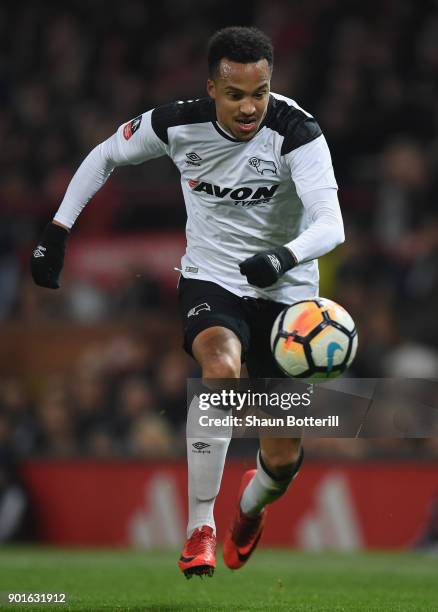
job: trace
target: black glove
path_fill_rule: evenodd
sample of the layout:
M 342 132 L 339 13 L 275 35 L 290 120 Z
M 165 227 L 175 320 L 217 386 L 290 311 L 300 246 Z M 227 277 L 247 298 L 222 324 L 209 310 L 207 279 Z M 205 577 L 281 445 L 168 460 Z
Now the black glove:
M 59 276 L 63 267 L 66 245 L 69 233 L 66 229 L 52 223 L 48 223 L 42 235 L 37 247 L 32 253 L 30 265 L 31 269 L 31 273 L 35 283 L 40 286 L 55 289 L 60 287 L 59 280 Z
M 239 264 L 241 274 L 246 276 L 249 284 L 262 288 L 270 286 L 279 280 L 282 275 L 296 265 L 295 257 L 292 254 L 286 247 L 283 246 L 259 253 L 247 259 Z

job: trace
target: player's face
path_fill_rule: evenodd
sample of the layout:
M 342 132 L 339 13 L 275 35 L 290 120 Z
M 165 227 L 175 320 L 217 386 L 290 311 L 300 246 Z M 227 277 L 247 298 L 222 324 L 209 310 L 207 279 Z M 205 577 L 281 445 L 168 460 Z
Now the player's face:
M 240 140 L 250 140 L 256 133 L 265 116 L 269 100 L 270 82 L 271 73 L 268 62 L 264 59 L 254 63 L 239 63 L 223 58 L 220 63 L 218 74 L 214 80 L 208 78 L 207 89 L 209 96 L 215 99 L 217 120 L 231 135 Z

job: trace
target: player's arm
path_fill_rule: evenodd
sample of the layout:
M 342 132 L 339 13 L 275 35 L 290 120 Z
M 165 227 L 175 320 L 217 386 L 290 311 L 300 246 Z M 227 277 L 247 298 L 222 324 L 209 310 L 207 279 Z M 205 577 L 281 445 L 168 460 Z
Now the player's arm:
M 291 176 L 306 213 L 309 224 L 308 228 L 285 246 L 294 254 L 298 263 L 306 262 L 319 257 L 329 252 L 345 240 L 343 221 L 337 193 L 337 184 L 334 174 L 330 152 L 325 137 L 321 134 L 318 138 L 292 151 L 285 157 L 291 171 Z
M 59 288 L 59 278 L 63 265 L 67 241 L 71 229 L 77 218 L 87 203 L 104 184 L 117 166 L 135 164 L 167 154 L 168 148 L 156 134 L 151 123 L 152 110 L 119 127 L 116 133 L 93 149 L 81 164 L 72 179 L 54 219 L 45 228 L 37 246 L 31 257 L 31 273 L 36 284 L 50 288 Z
M 325 255 L 345 240 L 343 221 L 336 189 L 332 188 L 322 188 L 302 195 L 301 200 L 311 222 L 308 228 L 286 246 L 294 255 L 297 263 L 303 263 Z
M 279 280 L 281 276 L 298 264 L 320 257 L 333 249 L 345 240 L 343 222 L 337 195 L 337 184 L 335 179 L 330 155 L 326 141 L 322 135 L 285 155 L 291 171 L 291 175 L 310 223 L 309 227 L 291 242 L 273 249 L 255 255 L 240 264 L 241 273 L 246 276 L 250 284 L 263 288 L 270 286 Z

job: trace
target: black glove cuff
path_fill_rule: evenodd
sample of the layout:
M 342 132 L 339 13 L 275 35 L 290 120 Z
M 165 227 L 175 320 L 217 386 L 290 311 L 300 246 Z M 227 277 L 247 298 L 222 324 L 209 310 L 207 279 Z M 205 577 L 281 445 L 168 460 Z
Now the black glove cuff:
M 40 242 L 45 245 L 54 246 L 60 246 L 65 248 L 69 235 L 69 231 L 58 225 L 52 224 L 54 223 L 49 223 L 44 230 L 41 237 Z
M 287 247 L 282 246 L 274 250 L 281 263 L 283 272 L 287 271 L 294 267 L 297 263 L 297 262 L 294 256 L 291 252 Z

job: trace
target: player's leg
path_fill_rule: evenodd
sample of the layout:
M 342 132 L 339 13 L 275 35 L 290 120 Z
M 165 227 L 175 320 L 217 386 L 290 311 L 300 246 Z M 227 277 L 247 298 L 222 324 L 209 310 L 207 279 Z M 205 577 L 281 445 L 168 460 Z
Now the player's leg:
M 287 490 L 292 481 L 297 475 L 303 459 L 303 452 L 299 439 L 292 439 L 270 438 L 265 437 L 260 439 L 260 450 L 257 457 L 257 469 L 249 470 L 243 474 L 238 495 L 238 504 L 231 527 L 226 536 L 224 547 L 224 560 L 227 566 L 233 569 L 238 569 L 246 563 L 255 549 L 262 535 L 266 523 L 268 511 L 266 506 L 281 497 Z
M 194 397 L 189 408 L 187 424 L 187 442 L 189 514 L 187 532 L 188 539 L 179 563 L 180 568 L 189 577 L 194 574 L 211 574 L 215 566 L 215 525 L 213 513 L 215 500 L 219 490 L 226 456 L 232 432 L 231 428 L 206 429 L 199 424 L 198 398 Z M 215 379 L 234 379 L 240 376 L 243 343 L 246 332 L 239 321 L 238 299 L 214 284 L 201 281 L 185 281 L 182 299 L 184 322 L 185 348 L 196 360 L 202 368 L 202 376 L 205 384 L 211 385 Z M 226 407 L 217 407 L 209 406 L 208 417 L 224 417 L 230 410 Z M 197 303 L 209 308 L 198 309 L 198 313 L 194 316 L 189 314 L 196 311 Z M 202 291 L 202 299 L 198 294 Z
M 297 474 L 303 459 L 303 455 L 300 439 L 274 438 L 261 435 L 260 440 L 260 450 L 257 457 L 257 469 L 248 471 L 243 475 L 239 491 L 237 508 L 224 544 L 224 560 L 227 566 L 233 569 L 238 569 L 244 565 L 255 549 L 262 534 L 266 522 L 267 512 L 265 506 L 275 501 L 284 494 Z M 259 308 L 264 316 L 257 316 L 257 333 L 251 336 L 252 348 L 247 360 L 247 366 L 251 378 L 283 378 L 284 374 L 278 369 L 269 347 L 269 334 L 275 317 L 283 307 L 282 305 L 267 305 L 267 312 Z
M 188 538 L 195 529 L 205 524 L 215 529 L 213 513 L 215 499 L 219 491 L 225 460 L 232 432 L 231 427 L 207 428 L 199 426 L 199 413 L 196 406 L 192 404 L 189 410 L 187 430 L 187 451 L 189 475 L 189 512 L 187 532 Z M 197 335 L 192 346 L 193 355 L 201 367 L 203 380 L 207 382 L 216 379 L 231 379 L 240 377 L 241 361 L 241 343 L 233 331 L 216 326 L 204 330 Z M 208 417 L 215 418 L 221 418 L 230 412 L 228 408 L 210 406 L 208 410 Z M 196 448 L 200 443 L 209 444 L 202 453 Z
M 240 377 L 241 366 L 242 346 L 240 341 L 235 332 L 230 329 L 220 326 L 214 326 L 205 329 L 196 336 L 192 345 L 192 353 L 196 360 L 202 368 L 202 376 L 204 380 L 217 379 L 231 379 Z
M 195 397 L 189 409 L 187 424 L 188 499 L 188 512 L 187 541 L 179 562 L 180 569 L 190 578 L 193 574 L 212 576 L 216 563 L 215 558 L 215 535 L 214 506 L 220 487 L 226 456 L 232 433 L 231 427 L 209 428 L 207 432 L 199 423 L 199 413 Z M 195 337 L 192 346 L 193 355 L 201 367 L 203 380 L 209 385 L 215 379 L 229 379 L 239 377 L 241 365 L 241 344 L 239 339 L 231 329 L 215 326 L 204 330 Z M 212 418 L 221 418 L 227 414 L 227 409 L 210 406 L 207 415 Z
M 297 474 L 302 461 L 303 455 L 300 439 L 274 438 L 260 436 L 260 449 L 257 459 L 257 469 L 245 489 L 242 496 L 240 506 L 245 515 L 254 517 L 263 512 L 266 505 L 275 501 L 284 494 Z

